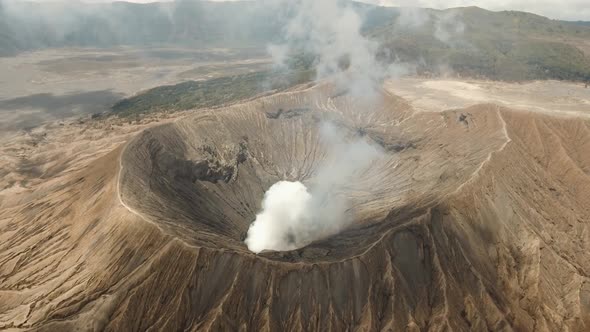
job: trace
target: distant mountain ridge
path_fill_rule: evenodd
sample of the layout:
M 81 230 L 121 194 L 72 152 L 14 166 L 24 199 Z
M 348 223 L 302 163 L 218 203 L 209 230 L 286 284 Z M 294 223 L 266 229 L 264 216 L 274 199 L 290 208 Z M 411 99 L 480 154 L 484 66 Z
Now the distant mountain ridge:
M 512 11 L 494 12 L 475 7 L 469 7 L 444 10 L 381 7 L 360 3 L 352 3 L 365 19 L 363 33 L 378 41 L 381 48 L 380 57 L 383 62 L 401 61 L 415 63 L 419 73 L 439 75 L 448 70 L 462 75 L 507 80 L 541 79 L 545 78 L 590 81 L 590 23 L 553 20 L 534 14 Z M 142 4 L 123 2 L 109 4 L 55 3 L 21 3 L 15 7 L 14 3 L 0 0 L 0 56 L 12 56 L 23 51 L 60 47 L 108 47 L 127 45 L 140 47 L 158 45 L 181 45 L 193 47 L 230 47 L 253 46 L 265 47 L 268 43 L 280 41 L 283 29 L 294 14 L 291 9 L 279 6 L 260 5 L 255 2 L 215 2 L 184 0 L 174 2 Z
M 399 26 L 400 17 L 395 18 L 387 25 L 377 28 L 371 32 L 372 37 L 380 42 L 386 62 L 394 57 L 399 61 L 418 61 L 418 71 L 438 74 L 448 69 L 467 76 L 479 76 L 487 78 L 506 80 L 554 79 L 590 81 L 590 27 L 583 26 L 564 21 L 552 20 L 535 14 L 513 11 L 494 12 L 475 7 L 466 7 L 441 11 L 424 9 L 424 14 L 429 18 L 426 23 L 418 26 Z
M 280 29 L 276 13 L 262 10 L 248 2 L 206 2 L 185 0 L 172 3 L 154 3 L 142 4 L 123 2 L 116 2 L 111 4 L 53 3 L 23 3 L 10 5 L 5 1 L 0 3 L 0 55 L 13 55 L 21 51 L 57 47 L 79 46 L 84 47 L 106 47 L 122 45 L 146 46 L 156 44 L 180 44 L 201 46 L 210 45 L 265 44 L 274 37 Z
M 586 26 L 590 26 L 590 21 L 564 21 L 566 22 L 578 25 Z

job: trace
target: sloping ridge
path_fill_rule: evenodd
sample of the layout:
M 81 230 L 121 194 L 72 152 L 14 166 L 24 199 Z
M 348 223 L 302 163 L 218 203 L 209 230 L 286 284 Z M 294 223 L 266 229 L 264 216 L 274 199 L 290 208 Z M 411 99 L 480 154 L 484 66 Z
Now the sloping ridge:
M 588 122 L 574 118 L 560 118 L 484 105 L 438 113 L 415 112 L 403 100 L 384 93 L 371 112 L 359 113 L 359 102 L 347 96 L 332 97 L 331 90 L 285 93 L 220 110 L 201 112 L 171 124 L 145 131 L 125 146 L 72 175 L 72 183 L 49 186 L 35 200 L 11 211 L 11 218 L 1 221 L 0 294 L 0 327 L 41 330 L 97 329 L 102 330 L 434 330 L 481 331 L 487 330 L 584 331 L 590 327 L 590 250 L 590 132 Z M 311 181 L 324 153 L 313 124 L 328 118 L 353 132 L 358 130 L 387 151 L 387 158 L 375 164 L 360 182 L 371 187 L 372 192 L 354 191 L 353 199 L 358 221 L 342 233 L 293 252 L 250 254 L 241 241 L 264 192 L 274 181 L 283 178 Z M 279 109 L 295 116 L 274 116 Z

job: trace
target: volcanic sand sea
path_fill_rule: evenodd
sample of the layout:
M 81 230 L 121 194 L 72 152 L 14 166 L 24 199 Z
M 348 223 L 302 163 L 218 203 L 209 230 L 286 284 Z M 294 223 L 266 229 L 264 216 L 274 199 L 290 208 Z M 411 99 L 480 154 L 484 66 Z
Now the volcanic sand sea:
M 159 47 L 147 48 L 119 47 L 102 49 L 90 48 L 72 48 L 50 49 L 24 53 L 14 57 L 0 57 L 0 138 L 12 133 L 16 130 L 30 129 L 51 121 L 109 111 L 111 106 L 122 98 L 158 86 L 177 83 L 189 80 L 201 80 L 268 69 L 270 62 L 263 50 L 250 48 L 235 49 L 215 48 L 196 49 L 177 47 Z

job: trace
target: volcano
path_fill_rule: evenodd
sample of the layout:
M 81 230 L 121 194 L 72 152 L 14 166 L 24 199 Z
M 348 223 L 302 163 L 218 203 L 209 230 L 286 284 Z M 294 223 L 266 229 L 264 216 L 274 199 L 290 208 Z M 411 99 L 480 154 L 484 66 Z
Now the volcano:
M 370 103 L 325 84 L 259 98 L 223 108 L 199 111 L 141 132 L 124 144 L 94 160 L 71 167 L 59 181 L 50 181 L 11 206 L 0 222 L 2 249 L 0 259 L 0 327 L 19 330 L 271 330 L 276 331 L 331 330 L 456 330 L 584 330 L 590 327 L 590 229 L 590 122 L 582 118 L 529 112 L 490 104 L 440 111 L 415 110 L 411 104 L 383 89 Z M 293 251 L 251 253 L 243 242 L 267 190 L 278 181 L 297 181 L 312 185 L 328 153 L 319 136 L 319 124 L 328 120 L 353 137 L 359 137 L 384 151 L 384 156 L 370 165 L 344 192 L 354 220 L 341 230 Z

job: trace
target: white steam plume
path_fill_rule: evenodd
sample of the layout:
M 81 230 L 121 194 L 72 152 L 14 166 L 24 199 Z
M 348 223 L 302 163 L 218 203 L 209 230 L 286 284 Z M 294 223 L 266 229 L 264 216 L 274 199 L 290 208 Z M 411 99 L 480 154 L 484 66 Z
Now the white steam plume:
M 317 57 L 314 64 L 318 80 L 329 78 L 341 88 L 348 88 L 351 94 L 366 96 L 375 92 L 383 79 L 395 75 L 399 75 L 401 66 L 397 64 L 386 65 L 377 61 L 378 43 L 361 34 L 363 20 L 358 11 L 353 8 L 353 2 L 334 0 L 301 0 L 284 2 L 286 6 L 291 6 L 296 13 L 284 29 L 284 42 L 268 46 L 268 51 L 277 66 L 285 66 L 290 54 L 303 52 Z
M 310 210 L 310 206 L 311 196 L 304 185 L 299 182 L 292 182 L 282 181 L 276 183 L 266 192 L 262 205 L 262 211 L 257 216 L 255 221 L 251 226 L 248 232 L 248 236 L 245 241 L 250 251 L 258 253 L 266 249 L 282 251 L 296 249 L 297 245 L 295 237 L 295 233 L 305 225 L 309 224 L 311 219 Z
M 258 253 L 264 250 L 286 251 L 296 249 L 304 246 L 315 240 L 337 233 L 352 222 L 354 215 L 350 210 L 346 194 L 356 184 L 363 171 L 382 155 L 381 151 L 362 138 L 348 139 L 345 133 L 330 123 L 324 123 L 320 129 L 320 137 L 328 152 L 327 158 L 317 171 L 313 180 L 309 184 L 309 190 L 303 183 L 282 181 L 276 183 L 265 193 L 261 211 L 249 229 L 245 243 L 251 251 Z
M 305 185 L 299 182 L 279 182 L 272 186 L 266 194 L 262 203 L 262 209 L 248 231 L 246 243 L 250 250 L 257 253 L 264 250 L 284 251 L 302 247 L 316 240 L 335 234 L 351 223 L 354 218 L 347 196 L 355 186 L 363 172 L 381 155 L 381 151 L 361 137 L 354 138 L 330 123 L 323 123 L 319 129 L 321 141 L 327 153 L 326 158 L 316 171 L 313 178 Z M 272 45 L 267 48 L 278 65 L 284 65 L 291 53 L 303 52 L 316 56 L 315 68 L 319 79 L 328 79 L 355 97 L 363 97 L 363 101 L 370 101 L 376 96 L 382 80 L 389 76 L 391 68 L 385 67 L 376 60 L 378 45 L 361 34 L 362 19 L 349 2 L 334 0 L 300 0 L 295 3 L 295 14 L 285 29 L 285 40 L 283 44 Z M 366 109 L 359 112 L 370 112 L 374 103 L 366 102 Z M 395 71 L 399 73 L 399 66 L 394 66 Z

